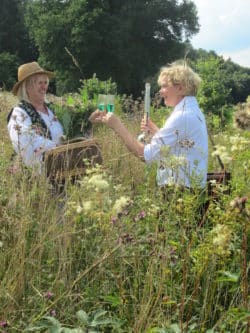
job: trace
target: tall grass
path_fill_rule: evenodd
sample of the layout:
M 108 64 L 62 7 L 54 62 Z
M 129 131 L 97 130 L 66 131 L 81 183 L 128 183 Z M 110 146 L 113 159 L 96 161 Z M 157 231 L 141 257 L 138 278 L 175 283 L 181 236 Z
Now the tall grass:
M 9 172 L 11 149 L 4 120 L 12 102 L 7 102 L 8 94 L 0 94 L 2 128 L 1 135 L 0 181 L 0 332 L 26 332 L 30 330 L 44 332 L 58 332 L 55 322 L 47 320 L 53 318 L 69 332 L 78 327 L 78 332 L 89 332 L 94 322 L 92 315 L 96 310 L 104 310 L 103 315 L 109 322 L 95 320 L 97 332 L 248 332 L 250 316 L 249 301 L 249 205 L 248 201 L 250 176 L 249 165 L 249 146 L 233 150 L 228 138 L 237 135 L 242 141 L 249 142 L 249 132 L 240 132 L 231 128 L 216 137 L 216 143 L 224 146 L 232 158 L 227 166 L 232 173 L 231 192 L 226 195 L 223 186 L 215 186 L 220 194 L 218 199 L 211 202 L 203 225 L 199 226 L 198 208 L 202 199 L 198 193 L 173 193 L 165 199 L 155 183 L 155 166 L 147 167 L 127 151 L 111 131 L 100 126 L 94 127 L 94 134 L 100 144 L 103 156 L 103 165 L 89 170 L 76 185 L 67 184 L 64 193 L 56 193 L 44 177 L 36 177 L 27 169 L 13 174 Z M 124 115 L 124 120 L 136 136 L 139 132 L 139 122 Z M 82 309 L 88 316 L 84 325 L 75 314 Z M 46 315 L 48 328 L 36 328 Z M 210 168 L 216 169 L 216 159 L 210 156 Z

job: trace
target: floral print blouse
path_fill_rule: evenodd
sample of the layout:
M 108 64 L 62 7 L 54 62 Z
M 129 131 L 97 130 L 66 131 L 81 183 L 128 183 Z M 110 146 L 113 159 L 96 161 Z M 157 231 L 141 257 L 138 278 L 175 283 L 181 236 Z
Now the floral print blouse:
M 25 103 L 21 103 L 13 108 L 8 118 L 8 132 L 15 152 L 20 156 L 24 164 L 29 167 L 36 167 L 40 172 L 43 164 L 44 152 L 45 152 L 56 147 L 60 142 L 63 135 L 63 128 L 53 112 L 47 107 L 47 114 L 35 110 L 30 107 L 29 112 L 25 111 L 26 105 Z M 31 112 L 37 112 L 35 114 Z

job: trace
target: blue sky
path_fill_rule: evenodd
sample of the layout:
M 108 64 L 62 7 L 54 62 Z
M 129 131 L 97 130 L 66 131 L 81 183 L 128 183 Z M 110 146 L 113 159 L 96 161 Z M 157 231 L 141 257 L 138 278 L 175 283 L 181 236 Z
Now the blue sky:
M 201 48 L 208 51 L 213 50 L 219 55 L 222 55 L 226 60 L 229 56 L 232 61 L 242 66 L 250 68 L 250 0 L 192 0 L 197 6 L 200 28 L 200 32 L 192 38 L 191 42 L 194 48 Z

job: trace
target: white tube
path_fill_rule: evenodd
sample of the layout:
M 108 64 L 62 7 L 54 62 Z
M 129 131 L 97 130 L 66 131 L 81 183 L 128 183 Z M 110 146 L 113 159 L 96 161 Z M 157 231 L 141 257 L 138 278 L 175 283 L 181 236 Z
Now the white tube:
M 145 89 L 144 106 L 144 112 L 146 123 L 147 125 L 150 114 L 150 83 L 146 83 L 145 85 Z

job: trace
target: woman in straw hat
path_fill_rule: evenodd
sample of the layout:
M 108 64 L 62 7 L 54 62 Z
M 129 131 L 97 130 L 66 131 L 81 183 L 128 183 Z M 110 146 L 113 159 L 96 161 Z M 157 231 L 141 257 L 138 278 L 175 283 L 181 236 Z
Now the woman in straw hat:
M 37 62 L 31 62 L 21 65 L 18 69 L 18 80 L 12 90 L 14 95 L 17 95 L 19 101 L 18 105 L 13 108 L 8 116 L 8 131 L 15 151 L 21 158 L 25 166 L 37 168 L 40 172 L 43 162 L 44 152 L 55 148 L 60 142 L 63 132 L 63 128 L 61 124 L 58 120 L 55 115 L 46 102 L 46 95 L 49 83 L 49 79 L 53 77 L 55 73 L 42 69 Z

